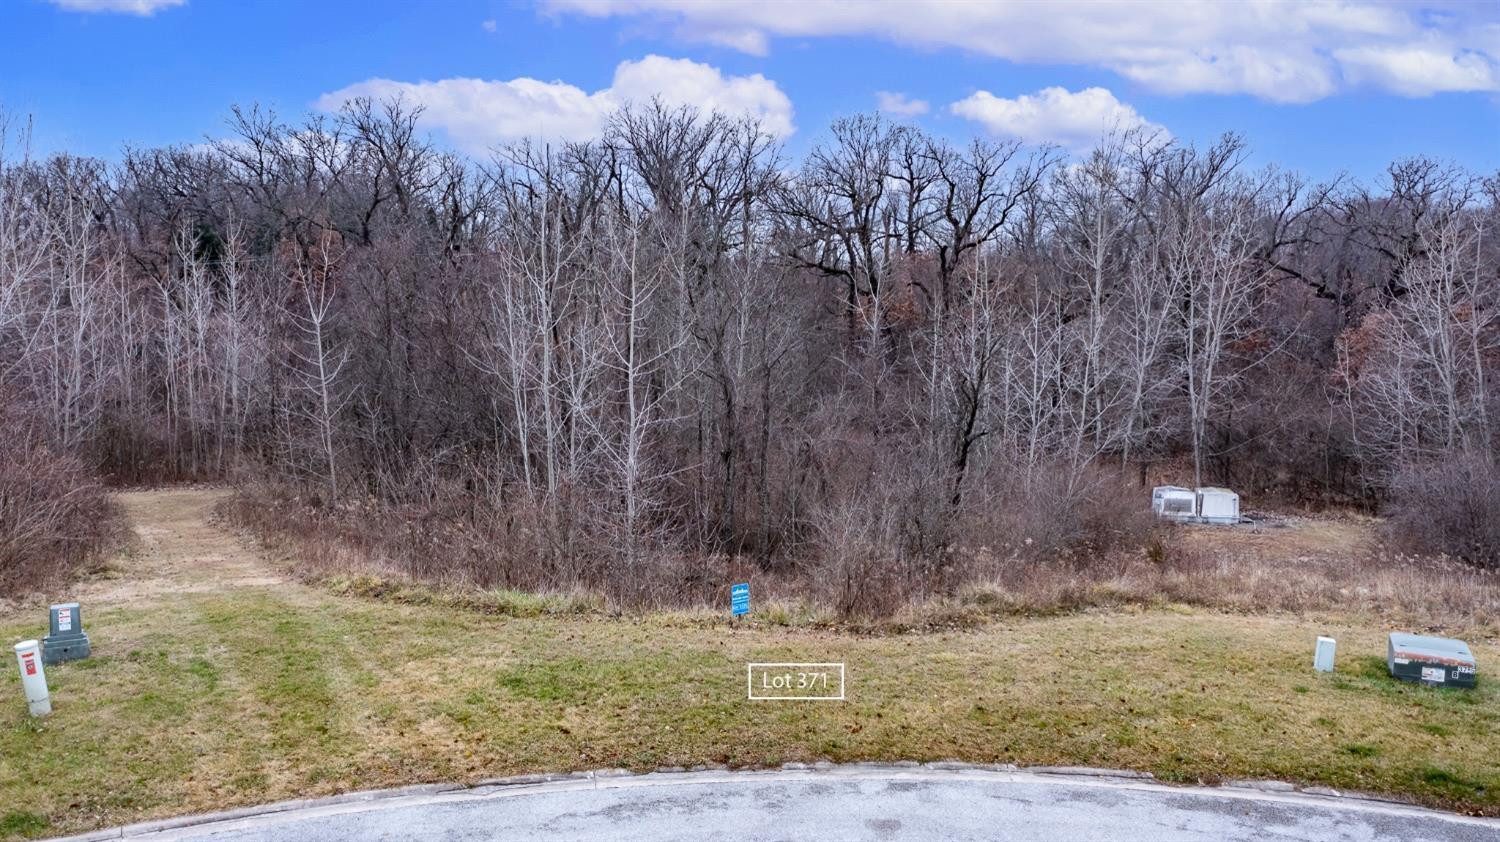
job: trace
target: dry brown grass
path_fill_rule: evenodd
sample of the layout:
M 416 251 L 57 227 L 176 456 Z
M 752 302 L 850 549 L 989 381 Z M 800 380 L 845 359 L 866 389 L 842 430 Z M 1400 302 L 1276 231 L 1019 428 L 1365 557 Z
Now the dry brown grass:
M 1417 556 L 1396 551 L 1382 541 L 1388 527 L 1380 519 L 1356 513 L 1327 513 L 1316 516 L 1266 514 L 1249 526 L 1166 525 L 1143 547 L 1094 551 L 1051 548 L 1046 555 L 1027 552 L 1027 546 L 963 548 L 962 575 L 932 589 L 888 589 L 877 610 L 850 613 L 817 565 L 804 569 L 788 564 L 770 570 L 722 556 L 678 560 L 663 567 L 669 582 L 656 601 L 628 603 L 629 611 L 647 609 L 685 616 L 715 616 L 727 602 L 730 582 L 751 581 L 757 606 L 771 607 L 775 625 L 808 625 L 876 633 L 915 628 L 973 627 L 999 617 L 1050 615 L 1090 609 L 1184 604 L 1240 613 L 1355 613 L 1387 625 L 1436 632 L 1487 633 L 1500 628 L 1500 575 L 1442 556 Z M 316 510 L 294 502 L 239 495 L 224 503 L 229 519 L 256 536 L 275 555 L 292 560 L 303 579 L 332 581 L 341 591 L 411 603 L 468 606 L 487 614 L 536 611 L 536 599 L 589 612 L 619 612 L 627 607 L 591 582 L 560 576 L 547 586 L 507 585 L 504 575 L 475 578 L 476 560 L 412 568 L 413 545 L 398 538 L 402 532 L 431 530 L 421 543 L 435 543 L 438 556 L 476 554 L 477 534 L 442 519 L 404 524 L 398 517 L 362 531 L 357 512 Z M 867 547 L 870 564 L 894 563 Z
M 1441 556 L 1414 556 L 1393 551 L 1380 542 L 1382 524 L 1374 518 L 1347 515 L 1336 517 L 1281 517 L 1269 526 L 1173 526 L 1165 532 L 1158 548 L 1078 562 L 1050 565 L 998 563 L 987 581 L 972 585 L 953 597 L 908 611 L 912 622 L 922 624 L 922 617 L 946 616 L 948 623 L 970 624 L 990 614 L 1056 613 L 1096 607 L 1191 605 L 1239 613 L 1319 614 L 1361 615 L 1378 624 L 1436 632 L 1494 634 L 1500 627 L 1500 575 Z

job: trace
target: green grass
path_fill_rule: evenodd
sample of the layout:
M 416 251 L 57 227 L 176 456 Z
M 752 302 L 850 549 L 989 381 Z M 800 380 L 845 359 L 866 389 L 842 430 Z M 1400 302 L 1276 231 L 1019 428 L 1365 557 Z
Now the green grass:
M 536 607 L 487 614 L 449 605 L 384 601 L 288 585 L 219 595 L 190 594 L 132 607 L 99 607 L 89 615 L 94 658 L 49 668 L 55 714 L 42 721 L 28 719 L 13 669 L 0 684 L 0 805 L 0 836 L 26 838 L 253 803 L 425 781 L 463 781 L 516 773 L 621 766 L 639 769 L 712 763 L 757 767 L 791 761 L 938 760 L 1090 765 L 1145 770 L 1171 781 L 1274 778 L 1403 796 L 1436 805 L 1500 815 L 1500 684 L 1483 676 L 1476 691 L 1439 690 L 1392 681 L 1384 672 L 1382 628 L 1217 614 L 1180 609 L 1007 620 L 974 631 L 863 637 L 798 626 L 739 626 L 677 616 L 629 620 Z M 747 661 L 842 661 L 848 664 L 847 702 L 750 702 L 744 697 Z M 1344 657 L 1331 677 L 1311 671 L 1312 642 L 1319 633 L 1337 635 Z M 0 616 L 0 632 L 12 640 L 38 633 L 40 617 Z M 1496 648 L 1471 640 L 1482 665 L 1500 663 Z
M 49 823 L 46 817 L 24 810 L 12 810 L 0 816 L 0 832 L 9 835 L 37 835 L 49 828 Z

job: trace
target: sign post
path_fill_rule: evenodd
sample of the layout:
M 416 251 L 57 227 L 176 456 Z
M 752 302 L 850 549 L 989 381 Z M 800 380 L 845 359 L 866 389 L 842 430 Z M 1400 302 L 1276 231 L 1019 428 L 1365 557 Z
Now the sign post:
M 33 717 L 46 716 L 52 712 L 38 640 L 21 641 L 14 647 L 20 672 L 23 689 L 28 702 L 30 713 Z
M 736 617 L 747 615 L 750 611 L 750 587 L 749 583 L 732 584 L 731 593 L 731 601 L 732 615 Z

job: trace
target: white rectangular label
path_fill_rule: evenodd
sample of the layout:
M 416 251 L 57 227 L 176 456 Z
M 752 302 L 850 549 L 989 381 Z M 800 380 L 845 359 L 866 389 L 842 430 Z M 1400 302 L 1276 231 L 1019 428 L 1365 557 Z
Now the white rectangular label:
M 747 695 L 749 700 L 845 700 L 845 665 L 841 663 L 748 663 L 747 668 Z
M 71 608 L 63 608 L 58 610 L 57 614 L 59 631 L 70 631 L 72 624 Z
M 1421 672 L 1422 676 L 1422 680 L 1440 683 L 1445 682 L 1446 676 L 1446 672 L 1444 668 L 1440 667 L 1423 667 Z

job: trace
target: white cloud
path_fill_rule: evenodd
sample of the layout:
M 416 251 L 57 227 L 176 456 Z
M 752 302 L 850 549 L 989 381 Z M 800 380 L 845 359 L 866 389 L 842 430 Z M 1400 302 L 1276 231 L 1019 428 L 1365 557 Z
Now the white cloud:
M 1275 102 L 1309 102 L 1360 85 L 1413 97 L 1440 91 L 1500 90 L 1500 44 L 1495 34 L 1500 10 L 1494 3 L 1447 4 L 1437 13 L 1418 5 L 1364 0 L 1127 0 L 1069 5 L 1041 0 L 963 3 L 950 0 L 905 0 L 897 15 L 887 0 L 799 0 L 795 4 L 747 0 L 541 0 L 550 11 L 598 17 L 641 16 L 667 24 L 680 37 L 764 54 L 772 37 L 867 36 L 929 48 L 951 47 L 1018 62 L 1075 64 L 1105 68 L 1164 93 L 1248 94 Z
M 909 98 L 904 93 L 884 91 L 876 91 L 877 110 L 893 116 L 918 116 L 927 113 L 931 108 L 926 100 Z
M 481 27 L 487 32 L 493 33 L 497 31 L 497 22 L 493 19 L 487 19 L 481 22 Z
M 766 34 L 753 28 L 736 29 L 732 27 L 705 32 L 701 39 L 708 43 L 726 47 L 757 56 L 766 56 L 770 50 Z
M 596 137 L 613 104 L 606 93 L 589 94 L 579 88 L 560 82 L 545 82 L 529 78 L 500 81 L 466 78 L 452 78 L 435 81 L 403 82 L 377 78 L 354 84 L 318 98 L 316 108 L 333 112 L 355 97 L 383 100 L 399 97 L 424 109 L 422 120 L 427 126 L 444 130 L 454 143 L 472 152 L 481 152 L 494 144 L 530 137 L 564 140 L 581 140 Z
M 64 10 L 82 12 L 122 13 L 140 16 L 150 16 L 163 9 L 184 5 L 187 0 L 49 0 L 55 5 Z
M 617 67 L 610 87 L 591 93 L 561 81 L 546 82 L 524 77 L 507 81 L 460 78 L 416 82 L 370 79 L 320 97 L 315 107 L 332 112 L 357 96 L 380 100 L 398 96 L 425 109 L 421 119 L 429 127 L 443 129 L 457 146 L 478 154 L 495 145 L 525 138 L 577 141 L 598 138 L 608 115 L 625 103 L 658 97 L 669 105 L 687 104 L 728 115 L 759 118 L 765 131 L 780 137 L 794 132 L 792 103 L 774 82 L 761 75 L 725 76 L 717 68 L 688 60 L 649 55 L 639 61 L 624 61 Z
M 772 135 L 783 137 L 794 133 L 792 103 L 774 82 L 757 73 L 745 76 L 724 76 L 717 68 L 685 59 L 672 59 L 649 54 L 638 62 L 623 61 L 616 69 L 609 96 L 618 102 L 647 100 L 656 95 L 672 105 L 687 104 L 736 116 L 753 117 L 761 121 L 764 129 Z
M 1495 61 L 1477 52 L 1467 52 L 1455 55 L 1446 51 L 1419 47 L 1365 47 L 1335 51 L 1344 66 L 1346 75 L 1352 81 L 1390 90 L 1403 95 L 1417 97 L 1445 91 L 1488 91 L 1497 89 L 1500 78 Z
M 1146 120 L 1133 107 L 1121 102 L 1107 89 L 1096 87 L 1071 92 L 1061 87 L 1048 87 L 1034 94 L 1008 98 L 997 97 L 987 91 L 980 91 L 949 106 L 951 113 L 981 123 L 990 133 L 1018 138 L 1031 143 L 1055 143 L 1074 149 L 1084 148 L 1099 140 L 1106 133 L 1116 130 L 1144 129 L 1165 132 L 1163 128 Z

